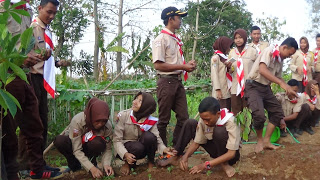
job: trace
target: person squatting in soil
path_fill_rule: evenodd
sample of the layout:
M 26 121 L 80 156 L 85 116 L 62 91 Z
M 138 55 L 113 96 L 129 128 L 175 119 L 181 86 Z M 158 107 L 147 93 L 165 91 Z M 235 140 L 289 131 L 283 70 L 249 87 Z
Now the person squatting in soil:
M 256 153 L 263 151 L 263 149 L 275 149 L 280 148 L 270 143 L 270 138 L 276 126 L 278 126 L 281 124 L 280 128 L 283 129 L 287 127 L 283 119 L 284 115 L 280 102 L 276 98 L 272 91 L 270 86 L 271 82 L 273 82 L 280 85 L 281 88 L 285 90 L 287 95 L 291 97 L 292 96 L 298 97 L 297 93 L 282 79 L 283 58 L 284 59 L 291 56 L 295 53 L 298 48 L 298 45 L 294 38 L 290 37 L 283 41 L 281 46 L 273 45 L 265 49 L 258 57 L 254 64 L 246 82 L 245 96 L 248 100 L 248 107 L 252 110 L 253 126 L 257 132 L 258 140 L 255 150 Z M 265 137 L 262 137 L 262 133 L 265 121 L 266 121 L 265 109 L 268 111 L 269 120 L 266 131 Z
M 221 109 L 218 101 L 212 97 L 207 97 L 202 100 L 198 108 L 200 116 L 199 122 L 193 119 L 189 119 L 185 122 L 174 149 L 175 156 L 165 160 L 161 160 L 157 163 L 161 166 L 165 166 L 169 164 L 177 164 L 179 161 L 179 165 L 182 170 L 188 170 L 188 158 L 201 146 L 206 150 L 213 159 L 195 166 L 189 170 L 190 174 L 198 173 L 205 170 L 210 170 L 213 166 L 221 165 L 228 177 L 232 177 L 235 173 L 235 169 L 231 166 L 238 161 L 240 157 L 239 148 L 241 139 L 240 132 L 240 126 L 236 124 L 233 114 L 229 112 L 226 108 Z M 183 153 L 186 147 L 192 138 L 194 139 L 184 155 Z
M 182 20 L 181 18 L 186 16 L 188 12 L 182 12 L 174 7 L 168 7 L 163 10 L 161 14 L 161 19 L 163 20 L 165 27 L 152 43 L 152 55 L 154 67 L 157 71 L 157 94 L 159 109 L 159 121 L 157 125 L 161 139 L 166 146 L 168 144 L 166 135 L 167 131 L 167 126 L 169 123 L 171 116 L 171 110 L 175 111 L 177 122 L 173 134 L 173 138 L 172 143 L 175 144 L 179 135 L 184 122 L 189 118 L 188 111 L 185 89 L 182 83 L 182 78 L 187 79 L 187 72 L 193 72 L 196 68 L 196 63 L 194 59 L 186 63 L 183 56 L 182 46 L 183 44 L 181 40 L 176 36 L 175 32 L 180 28 Z
M 69 130 L 64 135 L 60 135 L 55 138 L 54 143 L 55 146 L 61 154 L 63 154 L 67 160 L 69 169 L 74 172 L 81 169 L 81 164 L 85 169 L 90 172 L 93 178 L 102 178 L 104 174 L 97 166 L 96 158 L 101 155 L 102 156 L 101 161 L 103 169 L 107 176 L 113 175 L 114 173 L 112 166 L 111 168 L 112 152 L 112 141 L 113 131 L 112 126 L 109 120 L 110 111 L 107 103 L 95 97 L 90 99 L 84 111 L 79 113 L 73 117 L 69 126 Z
M 132 108 L 119 112 L 115 128 L 113 141 L 116 154 L 124 161 L 124 165 L 122 166 L 120 171 L 123 175 L 127 175 L 130 173 L 130 169 L 135 165 L 137 160 L 143 158 L 147 156 L 148 160 L 148 169 L 149 171 L 153 170 L 154 164 L 154 160 L 156 151 L 161 154 L 165 153 L 168 154 L 173 155 L 172 150 L 166 147 L 163 142 L 159 134 L 156 124 L 158 121 L 158 119 L 150 115 L 156 111 L 156 102 L 151 94 L 143 92 L 139 92 L 134 98 L 132 104 Z
M 307 96 L 303 95 L 299 95 L 299 98 L 295 97 L 292 95 L 288 96 L 285 92 L 281 92 L 276 94 L 276 97 L 280 103 L 284 112 L 284 118 L 283 118 L 294 137 L 297 138 L 301 135 L 302 135 L 302 126 L 306 124 L 310 117 L 312 112 L 309 106 L 306 102 L 307 100 L 306 101 Z M 288 81 L 288 85 L 292 87 L 293 90 L 298 93 L 299 89 L 299 83 L 296 79 L 292 79 Z M 281 137 L 283 137 L 287 136 L 285 130 L 281 130 Z

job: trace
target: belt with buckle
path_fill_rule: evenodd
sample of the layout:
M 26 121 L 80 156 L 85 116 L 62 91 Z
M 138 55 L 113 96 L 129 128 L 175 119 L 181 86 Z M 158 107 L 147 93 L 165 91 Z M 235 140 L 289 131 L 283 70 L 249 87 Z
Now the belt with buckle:
M 247 79 L 246 82 L 252 84 L 258 85 L 261 86 L 266 87 L 269 85 L 265 85 L 253 80 L 249 79 Z
M 181 78 L 181 75 L 179 74 L 158 74 L 158 76 L 157 74 L 158 78 L 170 78 L 179 80 L 183 80 Z

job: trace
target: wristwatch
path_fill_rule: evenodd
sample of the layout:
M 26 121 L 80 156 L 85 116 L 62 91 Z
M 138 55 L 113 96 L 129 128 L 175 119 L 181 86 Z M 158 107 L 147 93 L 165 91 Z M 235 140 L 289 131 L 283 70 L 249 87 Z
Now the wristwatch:
M 208 161 L 206 161 L 205 164 L 206 165 L 206 169 L 210 170 L 211 168 L 210 162 Z

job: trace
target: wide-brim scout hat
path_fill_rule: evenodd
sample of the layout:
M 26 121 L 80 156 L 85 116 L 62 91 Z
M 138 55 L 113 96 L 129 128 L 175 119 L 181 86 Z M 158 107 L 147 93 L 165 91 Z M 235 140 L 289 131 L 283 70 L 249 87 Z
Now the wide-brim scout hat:
M 164 20 L 170 17 L 175 16 L 179 16 L 184 17 L 189 13 L 185 12 L 182 12 L 175 7 L 168 7 L 164 9 L 161 14 L 161 19 Z

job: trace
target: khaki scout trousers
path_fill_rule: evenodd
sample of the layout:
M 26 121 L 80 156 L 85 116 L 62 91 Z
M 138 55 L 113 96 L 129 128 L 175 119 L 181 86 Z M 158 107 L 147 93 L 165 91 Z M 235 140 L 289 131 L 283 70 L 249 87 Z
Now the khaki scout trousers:
M 176 143 L 182 127 L 184 123 L 189 117 L 185 90 L 183 85 L 181 81 L 175 78 L 159 78 L 157 82 L 157 94 L 159 109 L 159 119 L 157 127 L 158 127 L 160 137 L 161 137 L 165 145 L 167 145 L 166 129 L 171 117 L 171 109 L 176 113 L 176 117 L 177 121 L 173 134 L 173 145 Z

